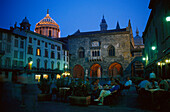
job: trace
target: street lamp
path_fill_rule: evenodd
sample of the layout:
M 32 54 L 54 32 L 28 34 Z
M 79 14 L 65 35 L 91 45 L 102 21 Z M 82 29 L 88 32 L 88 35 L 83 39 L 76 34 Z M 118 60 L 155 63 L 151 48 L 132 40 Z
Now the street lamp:
M 154 50 L 157 48 L 154 46 L 151 47 L 153 51 Z
M 160 64 L 162 63 L 158 62 L 158 66 L 162 65 Z
M 166 19 L 167 22 L 170 22 L 170 16 L 167 16 Z
M 144 57 L 141 59 L 144 61 L 147 59 Z

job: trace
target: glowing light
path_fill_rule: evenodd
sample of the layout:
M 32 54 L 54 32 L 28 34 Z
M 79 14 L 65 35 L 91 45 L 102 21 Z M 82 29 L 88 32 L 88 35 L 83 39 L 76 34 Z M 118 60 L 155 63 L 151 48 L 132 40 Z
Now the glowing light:
M 40 82 L 40 79 L 41 75 L 35 75 L 35 79 L 39 81 L 37 82 Z
M 152 46 L 152 50 L 155 50 L 157 48 L 154 46 Z
M 67 65 L 65 65 L 65 68 L 67 68 Z
M 46 74 L 44 74 L 43 77 L 43 79 L 48 79 L 48 75 Z
M 170 16 L 168 16 L 167 18 L 166 16 L 166 21 L 170 22 Z
M 61 77 L 58 73 L 56 76 L 56 79 L 60 79 Z
M 37 55 L 40 56 L 40 49 L 37 49 Z
M 170 60 L 165 60 L 166 63 L 170 62 L 168 61 Z
M 147 58 L 142 58 L 143 61 L 147 60 L 145 59 Z
M 159 61 L 158 63 L 159 67 L 161 64 Z
M 162 65 L 165 65 L 165 63 L 162 63 Z

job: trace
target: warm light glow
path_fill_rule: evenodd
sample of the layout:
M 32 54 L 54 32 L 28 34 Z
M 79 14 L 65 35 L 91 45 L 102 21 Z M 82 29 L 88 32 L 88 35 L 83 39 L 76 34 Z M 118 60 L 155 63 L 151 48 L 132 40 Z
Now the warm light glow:
M 155 50 L 157 48 L 154 46 L 152 46 L 152 50 Z
M 39 57 L 40 53 L 40 49 L 37 49 L 37 54 Z
M 145 61 L 146 59 L 147 58 L 143 58 L 141 59 Z
M 161 64 L 159 61 L 158 63 L 159 67 Z
M 168 61 L 170 60 L 165 60 L 166 63 L 170 62 Z
M 43 79 L 48 79 L 48 75 L 46 74 L 44 74 L 43 77 Z
M 68 76 L 71 74 L 66 72 L 65 73 L 61 73 L 63 74 L 61 75 Z
M 162 63 L 162 65 L 165 65 L 165 63 Z
M 60 79 L 61 77 L 58 73 L 56 76 L 56 79 Z
M 33 63 L 33 61 L 31 61 L 28 63 L 32 65 Z
M 35 75 L 35 79 L 39 81 L 37 82 L 40 82 L 40 79 L 41 75 Z
M 168 21 L 169 23 L 170 19 L 170 16 L 168 16 L 167 18 L 166 16 L 166 21 Z

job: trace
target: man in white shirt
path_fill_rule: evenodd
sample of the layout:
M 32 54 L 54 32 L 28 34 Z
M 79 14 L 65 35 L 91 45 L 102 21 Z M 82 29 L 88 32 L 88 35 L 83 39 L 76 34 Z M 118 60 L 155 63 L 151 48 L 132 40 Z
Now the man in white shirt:
M 127 80 L 124 86 L 124 89 L 129 89 L 132 84 L 132 82 L 128 76 L 127 79 Z

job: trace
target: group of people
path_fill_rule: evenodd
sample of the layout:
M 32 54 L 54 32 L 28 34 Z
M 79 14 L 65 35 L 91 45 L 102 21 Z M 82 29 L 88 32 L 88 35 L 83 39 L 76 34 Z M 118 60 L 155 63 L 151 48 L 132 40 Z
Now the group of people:
M 156 76 L 154 72 L 153 72 L 149 74 L 149 77 L 147 77 L 143 80 L 137 85 L 137 90 L 140 94 L 140 91 L 145 91 L 146 89 L 146 91 L 150 89 L 164 89 L 164 91 L 168 91 L 169 87 L 169 85 L 167 81 L 161 78 L 160 79 L 159 81 L 156 81 Z
M 106 97 L 112 94 L 113 93 L 117 92 L 118 90 L 129 89 L 132 84 L 132 82 L 128 76 L 126 83 L 125 84 L 121 84 L 119 80 L 118 79 L 114 79 L 112 76 L 109 81 L 108 80 L 107 84 L 103 84 L 103 86 L 98 82 L 100 82 L 99 79 L 97 79 L 91 83 L 90 88 L 91 86 L 91 91 L 89 91 L 91 95 L 92 99 L 94 99 L 94 101 L 98 101 L 102 102 L 98 104 L 100 105 L 103 105 L 104 99 Z M 90 78 L 86 78 L 85 84 L 90 84 L 89 79 Z

